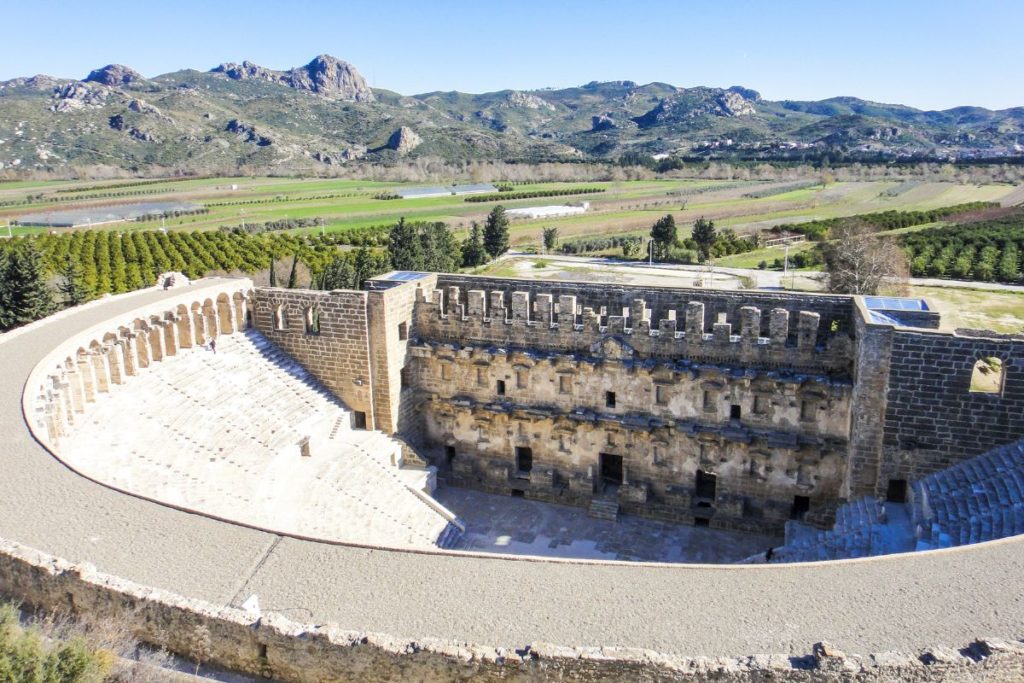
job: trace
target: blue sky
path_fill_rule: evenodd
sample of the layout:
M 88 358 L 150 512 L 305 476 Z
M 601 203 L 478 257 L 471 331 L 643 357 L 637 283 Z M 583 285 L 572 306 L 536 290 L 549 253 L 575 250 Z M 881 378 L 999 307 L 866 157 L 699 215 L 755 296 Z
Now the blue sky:
M 249 60 L 279 70 L 304 63 L 321 52 L 352 62 L 373 85 L 408 94 L 437 90 L 480 91 L 572 86 L 595 80 L 663 81 L 686 87 L 743 85 L 757 89 L 768 99 L 818 99 L 844 94 L 925 108 L 945 108 L 967 104 L 998 108 L 1024 105 L 1024 0 L 868 0 L 849 2 L 788 0 L 628 1 L 529 0 L 326 2 L 317 1 L 175 2 L 66 2 L 14 0 L 5 7 L 0 56 L 0 79 L 39 73 L 81 78 L 91 69 L 111 62 L 128 64 L 148 77 L 185 67 L 207 70 L 220 62 Z

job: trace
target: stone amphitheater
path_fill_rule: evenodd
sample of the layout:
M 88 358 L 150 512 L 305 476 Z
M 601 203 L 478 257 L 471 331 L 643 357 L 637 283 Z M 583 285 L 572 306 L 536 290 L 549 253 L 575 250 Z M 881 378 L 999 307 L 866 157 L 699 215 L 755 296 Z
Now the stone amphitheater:
M 630 287 L 394 272 L 368 282 L 365 290 L 322 292 L 255 287 L 246 279 L 213 279 L 108 297 L 0 336 L 0 414 L 5 436 L 0 462 L 0 593 L 34 606 L 129 622 L 143 640 L 189 656 L 198 632 L 209 638 L 207 660 L 235 671 L 281 680 L 444 680 L 1015 681 L 1024 679 L 1024 539 L 1024 338 L 969 330 L 946 334 L 924 300 Z M 610 525 L 640 519 L 701 534 L 757 534 L 785 540 L 739 563 L 709 564 L 573 559 L 465 551 L 468 527 L 436 487 L 579 511 Z

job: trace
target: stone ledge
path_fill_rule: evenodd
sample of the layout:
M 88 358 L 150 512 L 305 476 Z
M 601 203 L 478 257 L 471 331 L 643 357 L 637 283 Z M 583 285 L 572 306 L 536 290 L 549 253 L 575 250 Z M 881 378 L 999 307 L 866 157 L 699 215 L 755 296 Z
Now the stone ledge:
M 437 682 L 457 678 L 533 681 L 560 678 L 589 681 L 641 679 L 651 681 L 689 680 L 751 682 L 783 679 L 789 681 L 962 681 L 983 680 L 1009 683 L 1024 677 L 1024 643 L 994 638 L 979 639 L 957 650 L 939 647 L 919 652 L 892 652 L 849 656 L 825 642 L 813 644 L 811 653 L 804 656 L 755 654 L 736 657 L 687 657 L 634 648 L 604 647 L 571 647 L 535 642 L 514 650 L 440 639 L 405 640 L 384 634 L 344 630 L 334 625 L 305 625 L 273 613 L 261 615 L 185 597 L 98 572 L 93 565 L 72 563 L 11 541 L 0 539 L 0 594 L 45 610 L 69 610 L 97 619 L 114 619 L 132 624 L 139 639 L 188 656 L 190 640 L 198 628 L 209 633 L 209 662 L 237 671 L 287 681 L 304 681 L 338 679 L 391 680 L 400 677 Z

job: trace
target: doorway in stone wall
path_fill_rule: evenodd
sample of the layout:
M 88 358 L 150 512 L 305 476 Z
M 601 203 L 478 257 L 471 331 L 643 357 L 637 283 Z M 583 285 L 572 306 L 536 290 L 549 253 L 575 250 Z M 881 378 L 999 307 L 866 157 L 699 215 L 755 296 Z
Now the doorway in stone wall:
M 623 482 L 623 458 L 619 455 L 604 453 L 599 453 L 599 464 L 601 488 L 601 492 L 610 492 L 616 490 Z

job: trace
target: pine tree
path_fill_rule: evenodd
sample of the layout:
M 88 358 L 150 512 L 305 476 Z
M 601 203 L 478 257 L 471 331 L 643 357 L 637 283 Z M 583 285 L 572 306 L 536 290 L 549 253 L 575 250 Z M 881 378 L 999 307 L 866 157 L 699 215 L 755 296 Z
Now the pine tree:
M 272 255 L 270 259 L 269 274 L 269 287 L 277 287 L 278 285 L 276 272 L 275 263 L 273 256 Z
M 81 266 L 74 259 L 69 257 L 59 271 L 59 280 L 57 286 L 58 291 L 62 296 L 62 302 L 66 308 L 79 305 L 91 299 L 90 293 L 84 282 Z
M 484 227 L 483 238 L 484 248 L 493 260 L 509 250 L 509 220 L 502 205 L 494 207 L 488 216 Z
M 556 248 L 558 236 L 558 227 L 544 227 L 542 234 L 545 251 L 550 252 Z
M 474 220 L 471 228 L 470 235 L 462 245 L 462 265 L 468 267 L 474 267 L 482 265 L 486 263 L 488 259 L 487 253 L 484 247 L 482 230 L 480 225 Z
M 289 275 L 287 286 L 290 289 L 295 289 L 298 285 L 298 254 L 294 255 Z
M 53 307 L 52 295 L 45 279 L 41 255 L 37 247 L 30 241 L 26 240 L 14 248 L 9 255 L 3 272 L 0 276 L 0 307 L 4 311 L 3 318 L 4 330 L 32 322 L 49 314 Z
M 361 247 L 355 251 L 354 265 L 354 289 L 361 290 L 363 287 L 363 282 L 377 274 L 374 271 L 372 255 L 368 249 Z
M 353 289 L 355 284 L 355 270 L 351 260 L 336 254 L 318 277 L 318 288 L 327 291 L 338 289 Z
M 691 236 L 697 247 L 699 259 L 702 262 L 706 261 L 709 257 L 717 236 L 714 222 L 701 217 L 694 224 Z
M 429 272 L 453 272 L 457 270 L 461 262 L 460 246 L 456 241 L 449 228 L 445 223 L 439 222 L 419 226 L 423 258 L 419 269 Z
M 671 214 L 667 215 L 659 219 L 655 223 L 651 228 L 650 235 L 653 242 L 653 257 L 661 260 L 665 259 L 669 256 L 670 250 L 678 241 L 677 230 L 674 218 Z
M 388 239 L 388 252 L 392 268 L 399 270 L 409 270 L 414 271 L 423 269 L 423 255 L 422 244 L 416 226 L 406 222 L 404 218 L 400 218 L 398 222 L 389 230 Z

